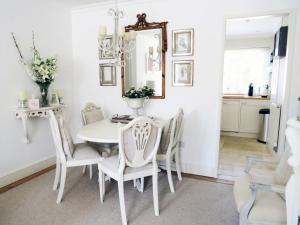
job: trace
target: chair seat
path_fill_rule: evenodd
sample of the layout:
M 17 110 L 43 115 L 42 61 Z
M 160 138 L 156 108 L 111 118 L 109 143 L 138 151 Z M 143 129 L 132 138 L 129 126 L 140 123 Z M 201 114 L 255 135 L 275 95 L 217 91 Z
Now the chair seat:
M 113 155 L 113 156 L 106 158 L 100 163 L 100 167 L 103 172 L 111 177 L 116 180 L 118 180 L 119 157 L 118 155 L 117 155 Z M 124 173 L 124 181 L 140 178 L 140 177 L 151 176 L 153 172 L 152 162 L 142 167 L 136 168 L 126 167 Z
M 250 212 L 248 218 L 248 223 L 252 224 L 281 225 L 286 225 L 286 205 L 284 200 L 279 194 L 271 192 L 262 191 L 258 191 L 253 207 Z M 236 205 L 239 212 L 240 212 L 241 208 L 245 202 L 249 199 L 251 195 L 251 191 L 249 187 L 251 179 L 251 177 L 249 174 L 245 174 L 237 179 L 234 185 L 234 196 Z
M 95 164 L 99 163 L 102 159 L 102 158 L 98 151 L 92 147 L 85 143 L 79 143 L 81 144 L 77 144 L 73 147 L 75 147 L 73 155 L 71 159 L 67 161 L 67 164 L 71 165 L 72 164 L 75 162 L 81 161 L 86 164 Z

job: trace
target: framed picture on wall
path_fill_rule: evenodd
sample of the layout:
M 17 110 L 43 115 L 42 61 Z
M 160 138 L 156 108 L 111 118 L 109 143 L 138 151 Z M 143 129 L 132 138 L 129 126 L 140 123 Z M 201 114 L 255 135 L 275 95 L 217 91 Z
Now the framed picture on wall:
M 116 69 L 114 64 L 107 63 L 109 64 L 101 64 L 100 63 L 99 68 L 100 86 L 116 86 Z
M 179 60 L 177 61 L 173 61 L 172 71 L 173 75 L 173 83 L 172 81 L 173 86 L 193 86 L 193 74 L 194 70 L 193 65 L 194 64 L 193 60 Z
M 106 50 L 108 46 L 108 49 L 111 49 L 113 45 L 113 39 L 112 35 L 107 35 L 109 36 L 105 36 L 103 42 L 102 42 L 104 46 L 102 47 L 105 47 Z M 103 50 L 99 48 L 99 58 L 100 60 L 107 59 L 111 59 L 113 58 L 113 54 L 112 51 L 110 52 L 103 51 Z
M 192 56 L 194 53 L 194 29 L 182 29 L 180 30 L 174 30 L 173 33 L 173 41 L 172 52 L 173 56 Z

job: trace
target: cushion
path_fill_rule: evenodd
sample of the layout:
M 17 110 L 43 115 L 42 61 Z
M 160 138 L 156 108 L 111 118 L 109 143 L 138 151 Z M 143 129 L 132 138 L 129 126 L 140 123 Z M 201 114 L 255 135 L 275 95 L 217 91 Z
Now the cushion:
M 62 116 L 60 116 L 58 120 L 59 126 L 60 131 L 62 139 L 63 147 L 64 152 L 68 159 L 72 159 L 73 153 L 75 148 L 74 147 L 73 141 L 69 131 L 66 126 L 65 123 L 65 122 Z
M 119 155 L 115 155 L 104 159 L 103 160 L 100 164 L 100 166 L 104 173 L 105 173 L 114 179 L 118 179 L 119 173 L 118 175 L 119 163 Z M 136 168 L 129 167 L 125 167 L 124 174 L 124 180 L 130 180 L 135 179 L 131 177 L 135 177 L 139 178 L 140 177 L 151 176 L 153 172 L 153 168 L 152 163 L 149 163 L 144 166 Z
M 73 155 L 72 160 L 91 160 L 96 159 L 94 160 L 99 160 L 101 159 L 100 155 L 97 150 L 96 150 L 87 144 L 85 143 L 82 143 L 74 145 L 74 151 Z
M 94 109 L 90 111 L 85 111 L 84 110 L 83 115 L 85 122 L 85 124 L 90 124 L 95 122 L 100 121 L 104 119 L 104 117 L 103 113 L 101 109 Z
M 258 191 L 253 207 L 250 211 L 248 218 L 248 223 L 259 224 L 281 225 L 286 224 L 286 205 L 284 200 L 279 194 L 271 192 Z M 236 180 L 234 187 L 234 197 L 237 208 L 240 213 L 241 208 L 249 198 L 251 195 L 251 191 L 249 187 L 250 183 L 250 174 L 245 174 Z
M 286 151 L 282 153 L 279 164 L 277 165 L 274 178 L 274 183 L 280 185 L 286 185 L 293 171 L 292 172 L 292 168 L 288 163 L 288 159 L 290 156 L 290 151 Z

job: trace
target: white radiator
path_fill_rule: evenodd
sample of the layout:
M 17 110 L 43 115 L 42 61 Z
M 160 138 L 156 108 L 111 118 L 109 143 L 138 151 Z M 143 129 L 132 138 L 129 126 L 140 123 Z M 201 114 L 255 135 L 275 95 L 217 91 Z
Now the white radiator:
M 268 129 L 268 141 L 267 145 L 269 150 L 277 152 L 278 140 L 280 124 L 280 120 L 281 110 L 280 106 L 275 105 L 277 104 L 271 103 L 270 108 L 269 124 Z

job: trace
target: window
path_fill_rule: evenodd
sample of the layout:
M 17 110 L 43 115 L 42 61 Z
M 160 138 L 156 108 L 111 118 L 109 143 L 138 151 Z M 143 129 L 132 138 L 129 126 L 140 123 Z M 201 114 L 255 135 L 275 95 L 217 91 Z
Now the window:
M 224 66 L 223 89 L 223 94 L 248 94 L 248 88 L 250 83 L 253 83 L 255 92 L 258 93 L 259 88 L 265 85 L 270 83 L 269 78 L 269 66 L 270 52 L 269 48 L 254 48 L 250 49 L 242 49 L 226 50 L 224 58 Z

